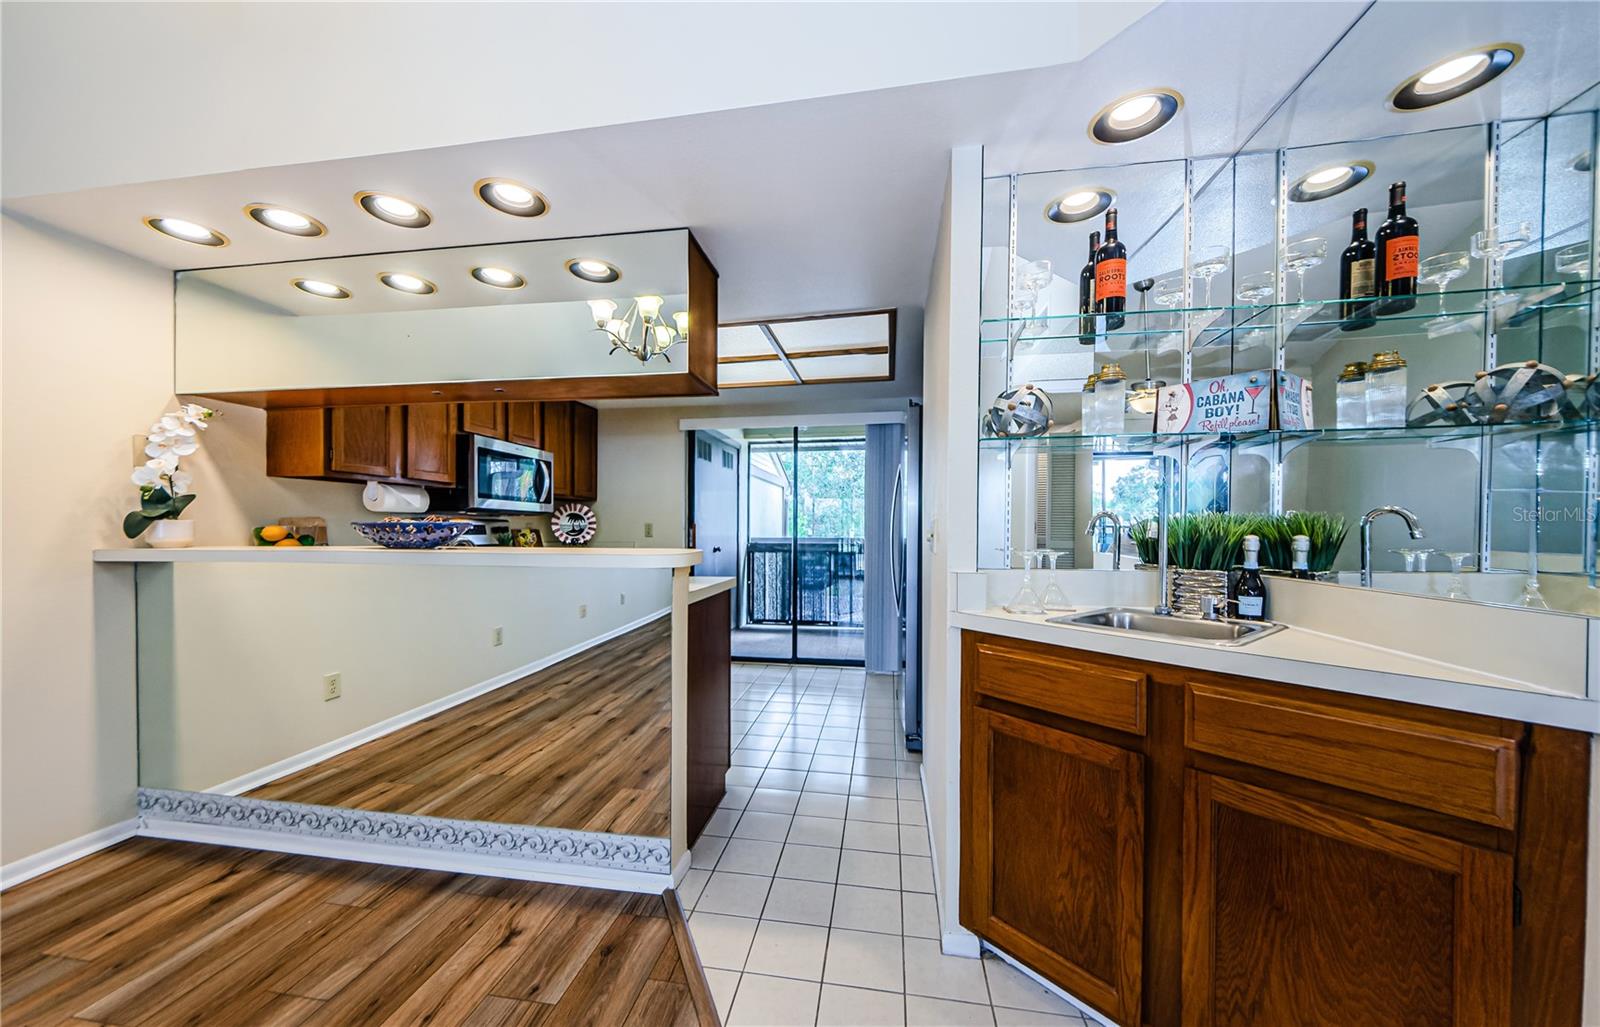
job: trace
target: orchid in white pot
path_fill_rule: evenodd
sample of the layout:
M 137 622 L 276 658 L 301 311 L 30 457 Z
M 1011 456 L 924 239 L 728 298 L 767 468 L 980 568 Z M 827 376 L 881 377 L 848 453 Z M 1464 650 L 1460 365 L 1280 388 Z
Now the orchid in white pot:
M 193 541 L 192 523 L 185 522 L 180 526 L 177 520 L 196 496 L 188 491 L 192 484 L 192 475 L 180 469 L 180 459 L 196 452 L 199 444 L 198 433 L 206 428 L 215 411 L 196 404 L 184 404 L 174 412 L 165 414 L 152 425 L 146 437 L 145 454 L 149 459 L 132 473 L 132 481 L 140 490 L 141 506 L 124 517 L 123 530 L 128 539 L 137 538 L 154 524 L 150 542 L 156 546 L 185 546 Z

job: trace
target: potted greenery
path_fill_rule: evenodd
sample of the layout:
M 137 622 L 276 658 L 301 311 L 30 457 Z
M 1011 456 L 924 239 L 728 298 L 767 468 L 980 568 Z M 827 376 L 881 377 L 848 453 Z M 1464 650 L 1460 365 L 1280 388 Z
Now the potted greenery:
M 148 461 L 132 473 L 132 481 L 140 490 L 140 508 L 126 514 L 123 523 L 124 534 L 134 540 L 150 530 L 146 542 L 157 548 L 177 548 L 191 546 L 194 540 L 193 522 L 178 519 L 196 496 L 188 491 L 192 483 L 192 475 L 180 469 L 180 459 L 198 450 L 198 432 L 204 430 L 214 411 L 196 404 L 185 404 L 172 413 L 164 414 L 148 431 L 144 451 Z

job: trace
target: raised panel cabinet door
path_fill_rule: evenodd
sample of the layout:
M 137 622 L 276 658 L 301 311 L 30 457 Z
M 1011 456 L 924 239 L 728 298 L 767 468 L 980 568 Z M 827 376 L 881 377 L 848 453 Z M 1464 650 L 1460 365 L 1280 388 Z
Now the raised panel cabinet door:
M 541 419 L 541 403 L 534 401 L 515 401 L 506 403 L 507 419 L 506 439 L 511 442 L 536 448 L 542 448 L 543 437 Z
M 585 404 L 575 403 L 572 408 L 572 490 L 575 498 L 592 501 L 597 498 L 598 486 L 598 410 Z
M 569 402 L 546 402 L 541 404 L 543 447 L 552 454 L 552 488 L 555 499 L 568 499 L 575 498 L 573 490 L 572 415 L 573 404 Z
M 1189 1027 L 1381 1024 L 1403 1027 L 1487 1027 L 1511 1023 L 1513 864 L 1509 855 L 1191 769 L 1186 776 L 1183 908 L 1183 1023 Z
M 447 403 L 409 405 L 406 409 L 405 477 L 416 481 L 453 485 L 456 477 L 456 405 Z
M 975 706 L 969 710 L 969 735 L 964 774 L 962 921 L 973 931 L 1121 1023 L 1140 1023 L 1143 931 L 1144 763 L 1139 753 Z
M 334 407 L 330 414 L 330 450 L 328 463 L 330 472 L 366 477 L 383 478 L 400 477 L 403 426 L 400 407 L 388 406 Z
M 501 402 L 471 402 L 460 404 L 460 425 L 463 432 L 501 439 L 506 439 L 506 404 Z

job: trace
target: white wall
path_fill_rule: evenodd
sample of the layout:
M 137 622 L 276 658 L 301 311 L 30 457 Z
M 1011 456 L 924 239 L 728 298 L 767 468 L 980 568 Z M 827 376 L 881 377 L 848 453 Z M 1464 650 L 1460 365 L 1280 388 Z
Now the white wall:
M 120 531 L 121 517 L 138 503 L 131 481 L 132 439 L 172 405 L 172 281 L 170 272 L 8 215 L 0 220 L 3 279 L 3 349 L 0 354 L 0 464 L 5 470 L 0 496 L 0 632 L 0 863 L 9 863 L 132 817 L 135 785 L 134 690 L 131 582 L 114 569 L 94 567 L 92 549 L 131 545 Z M 355 541 L 347 522 L 363 515 L 356 486 L 266 479 L 263 413 L 228 405 L 204 436 L 201 453 L 189 460 L 199 497 L 188 512 L 201 544 L 242 544 L 252 526 L 294 513 L 326 516 L 333 541 Z
M 153 787 L 205 790 L 544 659 L 668 608 L 672 574 L 664 570 L 289 564 L 147 564 L 138 568 L 140 784 Z M 341 674 L 342 696 L 329 702 L 322 697 L 324 674 Z M 491 644 L 494 627 L 503 628 L 502 645 Z
M 925 309 L 923 402 L 924 408 L 922 536 L 924 588 L 922 592 L 924 743 L 923 772 L 945 950 L 976 955 L 976 941 L 958 926 L 959 899 L 960 664 L 958 631 L 950 627 L 948 614 L 954 607 L 953 574 L 976 569 L 976 546 L 978 295 L 980 250 L 982 150 L 976 146 L 952 150 L 950 172 Z

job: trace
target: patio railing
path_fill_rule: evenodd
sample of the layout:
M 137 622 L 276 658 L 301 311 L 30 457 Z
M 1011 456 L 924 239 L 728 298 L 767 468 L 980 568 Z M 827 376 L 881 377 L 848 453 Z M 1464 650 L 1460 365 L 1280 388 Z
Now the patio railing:
M 862 627 L 864 567 L 862 557 L 863 540 L 857 537 L 801 538 L 796 546 L 789 538 L 751 538 L 748 544 L 745 569 L 746 624 L 789 624 L 793 603 L 798 600 L 798 617 L 792 618 L 802 625 Z M 798 591 L 791 572 L 798 567 Z

